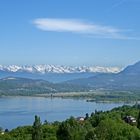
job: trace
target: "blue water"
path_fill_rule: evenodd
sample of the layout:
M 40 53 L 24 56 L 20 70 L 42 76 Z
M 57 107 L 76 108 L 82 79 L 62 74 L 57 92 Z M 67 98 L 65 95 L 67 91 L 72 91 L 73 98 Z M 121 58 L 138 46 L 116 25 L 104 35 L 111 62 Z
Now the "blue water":
M 35 115 L 39 115 L 43 123 L 45 119 L 46 120 L 50 122 L 57 121 L 62 121 L 72 116 L 76 117 L 81 116 L 85 116 L 86 112 L 90 114 L 96 110 L 101 110 L 103 111 L 112 109 L 112 108 L 124 105 L 124 103 L 102 103 L 90 102 L 86 102 L 86 100 L 82 99 L 68 99 L 56 98 L 50 99 L 52 98 L 34 97 L 4 97 L 0 98 L 0 127 L 4 128 L 4 129 L 8 128 L 9 129 L 15 128 L 19 126 L 28 125 L 32 125 L 34 118 Z

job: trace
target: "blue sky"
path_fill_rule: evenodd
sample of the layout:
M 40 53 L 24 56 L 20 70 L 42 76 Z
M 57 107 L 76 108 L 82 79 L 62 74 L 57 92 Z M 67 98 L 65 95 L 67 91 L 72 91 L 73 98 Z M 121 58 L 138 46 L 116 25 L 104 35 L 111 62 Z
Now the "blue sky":
M 23 65 L 44 64 L 67 65 L 89 65 L 112 66 L 124 66 L 140 61 L 140 0 L 0 0 L 0 64 L 6 65 L 13 64 Z

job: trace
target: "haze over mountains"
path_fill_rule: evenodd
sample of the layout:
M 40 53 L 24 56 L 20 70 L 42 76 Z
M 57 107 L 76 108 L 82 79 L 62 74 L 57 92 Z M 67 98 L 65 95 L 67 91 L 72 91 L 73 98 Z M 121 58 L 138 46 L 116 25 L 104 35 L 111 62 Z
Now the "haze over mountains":
M 57 83 L 48 82 L 47 80 L 39 79 L 35 79 L 15 77 L 10 76 L 10 77 L 1 78 L 0 81 L 0 94 L 16 94 L 14 93 L 23 94 L 21 95 L 26 94 L 44 93 L 48 93 L 67 92 L 87 91 L 96 90 L 122 90 L 129 91 L 127 90 L 134 91 L 139 91 L 140 89 L 140 61 L 135 64 L 127 67 L 123 70 L 117 73 L 96 73 L 92 72 L 88 73 L 83 71 L 78 73 L 80 78 Z M 16 74 L 17 73 L 22 75 L 23 77 L 23 72 L 15 72 L 3 70 L 1 68 L 1 73 L 10 74 Z M 93 75 L 87 78 L 81 78 L 84 73 L 85 77 L 89 74 Z M 63 75 L 59 75 L 61 80 L 59 81 L 63 81 L 62 79 Z M 74 74 L 78 74 L 76 73 L 71 73 Z M 68 74 L 70 73 L 66 73 L 64 74 Z M 57 75 L 56 78 L 58 78 Z M 55 73 L 50 73 L 53 74 Z M 44 73 L 43 76 L 45 75 Z
M 42 65 L 26 66 L 22 66 L 14 65 L 4 66 L 0 65 L 0 78 L 9 77 L 9 76 L 18 77 L 28 78 L 37 79 L 43 79 L 52 82 L 61 82 L 69 80 L 81 78 L 85 78 L 96 75 L 100 73 L 116 73 L 120 71 L 121 69 L 117 67 L 105 67 L 93 66 L 89 67 L 85 66 L 74 67 L 66 66 L 62 66 L 56 65 L 58 66 L 52 65 Z

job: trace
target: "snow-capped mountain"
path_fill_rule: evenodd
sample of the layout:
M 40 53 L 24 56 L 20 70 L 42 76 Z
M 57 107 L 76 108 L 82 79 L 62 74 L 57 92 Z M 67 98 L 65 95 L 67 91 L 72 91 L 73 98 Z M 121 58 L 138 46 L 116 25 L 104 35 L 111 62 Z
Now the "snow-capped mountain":
M 30 66 L 24 65 L 26 66 L 10 65 L 6 66 L 0 65 L 0 70 L 3 71 L 16 73 L 14 72 L 19 72 L 36 73 L 44 74 L 49 73 L 62 73 L 60 74 L 65 73 L 83 73 L 87 72 L 92 73 L 117 73 L 121 71 L 121 68 L 117 67 L 108 67 L 92 66 L 81 66 L 77 67 L 67 66 L 51 65 L 36 65 Z

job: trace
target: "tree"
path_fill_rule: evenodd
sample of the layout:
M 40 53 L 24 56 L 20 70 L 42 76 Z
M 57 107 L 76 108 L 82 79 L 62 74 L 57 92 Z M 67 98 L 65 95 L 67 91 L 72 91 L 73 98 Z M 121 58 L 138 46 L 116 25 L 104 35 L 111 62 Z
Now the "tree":
M 77 121 L 72 117 L 69 119 L 68 119 L 60 124 L 58 129 L 57 132 L 57 139 L 60 140 L 83 140 L 85 136 L 85 131 L 86 131 L 82 125 L 82 124 Z
M 86 133 L 85 140 L 96 140 L 96 136 L 94 130 L 90 130 L 87 134 Z
M 137 128 L 139 128 L 140 130 L 140 110 L 138 115 L 137 122 Z
M 62 122 L 58 129 L 57 134 L 57 139 L 60 140 L 70 140 L 71 139 L 70 135 L 69 126 L 66 122 Z
M 8 132 L 10 131 L 7 129 L 5 129 L 6 134 Z
M 32 140 L 42 140 L 42 135 L 41 124 L 40 117 L 36 116 L 35 115 L 35 120 L 33 124 L 32 136 Z
M 140 138 L 140 133 L 139 129 L 133 126 L 129 125 L 126 123 L 125 122 L 106 117 L 106 119 L 102 120 L 99 124 L 95 129 L 95 133 L 97 137 L 96 138 L 100 140 L 112 140 L 113 137 L 113 140 L 139 140 Z
M 89 117 L 89 114 L 87 112 L 86 115 L 85 119 L 86 121 Z
M 3 129 L 1 128 L 3 127 L 0 127 L 0 131 L 1 133 Z

